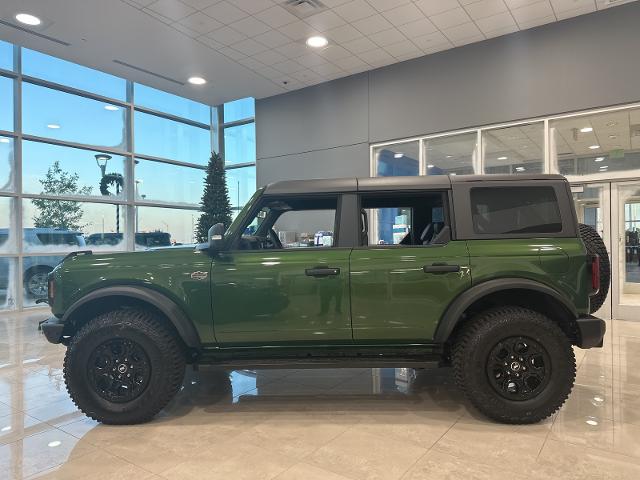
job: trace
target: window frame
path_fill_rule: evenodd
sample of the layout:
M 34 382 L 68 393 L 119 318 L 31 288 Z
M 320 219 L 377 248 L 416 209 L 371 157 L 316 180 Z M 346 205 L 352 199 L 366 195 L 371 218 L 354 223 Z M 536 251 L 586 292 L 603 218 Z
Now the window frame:
M 337 193 L 330 193 L 311 194 L 271 195 L 263 195 L 255 203 L 242 222 L 239 226 L 225 242 L 224 251 L 230 253 L 282 252 L 294 252 L 313 251 L 344 248 L 353 248 L 350 246 L 341 244 L 340 226 L 344 223 L 343 212 L 344 195 Z M 251 249 L 247 250 L 238 248 L 239 241 L 246 229 L 266 203 L 278 200 L 299 199 L 313 199 L 316 198 L 336 198 L 336 204 L 333 237 L 334 239 L 332 247 L 294 248 L 264 249 Z
M 449 240 L 445 243 L 424 245 L 405 245 L 395 244 L 373 245 L 367 244 L 363 245 L 362 238 L 359 234 L 357 238 L 357 243 L 355 248 L 360 249 L 419 248 L 444 247 L 452 241 L 456 240 L 455 231 L 455 224 L 452 205 L 453 205 L 452 189 L 434 188 L 432 189 L 425 189 L 395 192 L 393 191 L 360 191 L 357 196 L 357 210 L 356 208 L 358 231 L 359 233 L 363 232 L 362 218 L 360 214 L 362 207 L 362 200 L 364 196 L 375 197 L 385 197 L 389 198 L 398 197 L 412 197 L 437 193 L 440 193 L 442 200 L 444 223 L 450 230 Z M 364 209 L 368 211 L 368 224 L 367 237 L 371 230 L 372 223 L 370 213 L 372 209 Z
M 575 238 L 577 234 L 577 218 L 573 206 L 569 183 L 562 180 L 527 180 L 517 181 L 518 188 L 536 187 L 552 187 L 556 196 L 562 227 L 560 231 L 551 233 L 510 233 L 506 234 L 486 233 L 478 233 L 474 231 L 471 204 L 471 189 L 476 188 L 512 188 L 517 182 L 489 179 L 477 181 L 453 183 L 453 196 L 455 205 L 459 205 L 455 219 L 458 238 L 462 240 L 520 239 L 531 238 Z

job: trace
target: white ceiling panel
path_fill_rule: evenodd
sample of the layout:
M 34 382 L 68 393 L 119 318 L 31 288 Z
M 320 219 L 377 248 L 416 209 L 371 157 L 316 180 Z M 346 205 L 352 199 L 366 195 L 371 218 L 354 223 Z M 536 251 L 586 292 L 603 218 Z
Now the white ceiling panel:
M 53 36 L 71 45 L 64 47 L 27 32 L 0 24 L 0 38 L 207 103 L 219 103 L 246 96 L 263 97 L 494 37 L 627 3 L 623 0 L 610 4 L 605 0 L 321 0 L 319 9 L 293 7 L 285 0 L 109 0 L 107 9 L 105 0 L 1 0 L 0 19 L 15 25 L 14 15 L 28 6 L 30 11 L 46 20 L 42 29 L 34 29 L 34 33 Z M 325 35 L 330 45 L 315 51 L 304 43 L 312 35 Z M 208 84 L 195 88 L 185 82 L 194 72 L 206 76 Z M 617 140 L 606 137 L 598 140 L 609 149 Z M 115 63 L 114 59 L 139 67 L 140 71 L 132 70 Z M 162 76 L 176 81 L 163 81 Z M 155 77 L 143 72 L 155 72 Z

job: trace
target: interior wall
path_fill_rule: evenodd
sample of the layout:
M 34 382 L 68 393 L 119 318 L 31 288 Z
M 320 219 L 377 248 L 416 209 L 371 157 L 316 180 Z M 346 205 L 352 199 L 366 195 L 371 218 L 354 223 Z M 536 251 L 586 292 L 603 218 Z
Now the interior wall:
M 396 139 L 495 123 L 639 101 L 640 62 L 635 61 L 636 52 L 640 50 L 640 1 L 423 57 L 293 92 L 258 100 L 256 104 L 257 180 L 258 185 L 281 179 L 288 179 L 369 175 L 369 144 Z

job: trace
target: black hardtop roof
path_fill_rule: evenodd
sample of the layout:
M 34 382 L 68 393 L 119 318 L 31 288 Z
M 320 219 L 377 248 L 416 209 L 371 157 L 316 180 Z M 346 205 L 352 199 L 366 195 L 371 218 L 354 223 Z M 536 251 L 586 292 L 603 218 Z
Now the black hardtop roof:
M 455 183 L 492 181 L 490 182 L 500 181 L 517 183 L 525 181 L 566 181 L 565 176 L 554 174 L 520 174 L 516 175 L 443 175 L 421 176 L 372 177 L 325 179 L 293 180 L 275 182 L 267 185 L 264 190 L 264 195 L 277 195 L 315 193 L 333 193 L 380 191 L 408 191 L 426 189 L 448 189 Z

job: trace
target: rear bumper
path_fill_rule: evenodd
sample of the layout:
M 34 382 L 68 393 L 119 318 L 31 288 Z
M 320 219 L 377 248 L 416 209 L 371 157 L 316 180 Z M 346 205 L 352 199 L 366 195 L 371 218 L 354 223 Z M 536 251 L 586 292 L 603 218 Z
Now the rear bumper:
M 603 346 L 603 340 L 606 330 L 606 324 L 604 320 L 590 315 L 580 317 L 576 320 L 578 328 L 578 340 L 577 347 L 585 349 Z
M 50 343 L 57 344 L 61 343 L 64 324 L 58 317 L 52 316 L 45 321 L 41 325 L 41 329 L 44 334 L 46 338 Z

